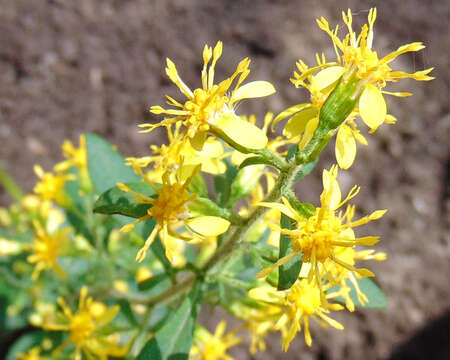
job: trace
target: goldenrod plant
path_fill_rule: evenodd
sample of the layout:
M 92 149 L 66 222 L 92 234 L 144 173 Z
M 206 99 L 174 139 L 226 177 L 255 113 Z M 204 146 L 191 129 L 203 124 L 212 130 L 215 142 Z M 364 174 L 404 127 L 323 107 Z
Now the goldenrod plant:
M 266 350 L 265 337 L 272 332 L 281 332 L 281 348 L 286 352 L 297 335 L 311 346 L 317 325 L 343 330 L 343 325 L 335 319 L 335 312 L 363 308 L 383 308 L 387 304 L 384 295 L 374 281 L 369 260 L 385 261 L 386 254 L 372 248 L 381 238 L 376 235 L 358 235 L 359 227 L 383 217 L 387 210 L 374 209 L 365 216 L 357 215 L 354 203 L 361 188 L 356 185 L 343 195 L 339 182 L 339 174 L 355 162 L 357 142 L 365 146 L 364 123 L 372 134 L 384 123 L 393 124 L 396 120 L 387 110 L 385 95 L 408 96 L 410 92 L 389 92 L 386 85 L 407 78 L 428 82 L 432 68 L 412 73 L 391 69 L 391 62 L 399 55 L 424 49 L 423 43 L 406 44 L 382 58 L 373 47 L 376 9 L 372 9 L 359 35 L 353 30 L 351 10 L 342 14 L 347 34 L 340 38 L 338 26 L 332 29 L 325 18 L 317 20 L 319 27 L 331 38 L 336 54 L 332 61 L 319 53 L 312 68 L 300 59 L 291 81 L 297 87 L 305 87 L 311 94 L 310 102 L 293 105 L 276 115 L 267 113 L 260 128 L 254 116 L 239 113 L 237 103 L 273 96 L 276 90 L 269 81 L 245 82 L 250 70 L 250 59 L 240 60 L 234 73 L 220 81 L 214 69 L 223 52 L 222 42 L 204 48 L 200 87 L 193 89 L 184 82 L 174 62 L 167 59 L 166 74 L 183 95 L 178 98 L 167 96 L 167 106 L 151 106 L 149 123 L 140 125 L 142 134 L 161 127 L 167 131 L 168 144 L 150 146 L 151 153 L 125 159 L 105 140 L 93 134 L 81 135 L 78 148 L 66 140 L 62 146 L 64 159 L 51 170 L 34 166 L 38 181 L 32 194 L 24 194 L 4 170 L 0 171 L 0 181 L 16 201 L 10 207 L 0 209 L 0 291 L 2 342 L 20 329 L 22 334 L 10 349 L 7 359 L 150 359 L 231 360 L 229 349 L 249 338 L 249 352 L 255 353 Z M 323 190 L 316 204 L 304 202 L 295 195 L 294 186 L 313 170 L 322 151 L 336 134 L 336 162 L 321 170 Z M 221 320 L 214 331 L 196 323 L 202 304 L 221 307 L 237 318 L 240 325 L 231 327 Z M 271 130 L 283 122 L 284 126 L 279 136 L 271 135 Z

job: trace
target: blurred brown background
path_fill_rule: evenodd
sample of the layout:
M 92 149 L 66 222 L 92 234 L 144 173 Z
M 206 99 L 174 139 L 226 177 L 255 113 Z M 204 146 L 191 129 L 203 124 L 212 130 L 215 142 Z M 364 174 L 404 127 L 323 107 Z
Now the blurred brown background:
M 177 95 L 176 89 L 164 75 L 165 58 L 169 57 L 176 63 L 185 82 L 192 87 L 200 86 L 201 52 L 204 44 L 214 45 L 218 39 L 224 41 L 224 54 L 217 66 L 216 78 L 220 80 L 233 72 L 238 61 L 247 56 L 252 59 L 250 80 L 270 80 L 279 92 L 265 100 L 252 100 L 238 109 L 240 113 L 253 112 L 261 117 L 268 110 L 276 112 L 307 99 L 307 91 L 295 89 L 288 80 L 299 57 L 312 65 L 314 53 L 324 51 L 330 58 L 333 53 L 331 41 L 315 24 L 316 17 L 325 16 L 333 26 L 341 20 L 341 11 L 351 7 L 357 30 L 365 21 L 370 7 L 378 6 L 374 46 L 382 56 L 405 43 L 422 40 L 428 47 L 420 53 L 403 55 L 393 64 L 396 68 L 412 71 L 434 66 L 435 81 L 423 84 L 407 80 L 391 88 L 415 92 L 413 97 L 402 99 L 388 98 L 389 111 L 400 119 L 395 126 L 384 125 L 374 136 L 368 136 L 369 145 L 358 149 L 356 164 L 340 178 L 345 189 L 356 183 L 363 187 L 355 201 L 362 213 L 387 207 L 390 211 L 384 218 L 363 230 L 383 237 L 377 249 L 388 252 L 387 262 L 368 265 L 377 273 L 377 281 L 389 297 L 388 311 L 359 311 L 335 316 L 347 329 L 342 332 L 331 329 L 324 331 L 313 325 L 314 343 L 312 349 L 306 349 L 301 333 L 286 355 L 281 355 L 278 335 L 269 338 L 268 352 L 256 355 L 254 359 L 386 359 L 395 348 L 428 322 L 450 308 L 449 263 L 449 227 L 450 121 L 448 104 L 449 64 L 447 52 L 450 46 L 449 27 L 450 3 L 446 1 L 356 1 L 248 0 L 244 1 L 134 0 L 97 1 L 93 0 L 0 0 L 0 161 L 28 192 L 36 180 L 31 165 L 38 163 L 48 170 L 61 158 L 60 145 L 66 137 L 77 143 L 80 132 L 96 132 L 117 145 L 124 154 L 137 156 L 147 154 L 149 143 L 165 141 L 157 135 L 137 134 L 136 125 L 153 120 L 148 111 L 150 105 L 162 104 L 164 94 Z M 315 201 L 321 189 L 320 169 L 316 169 L 314 179 L 307 180 L 297 191 L 302 199 Z M 318 167 L 329 167 L 334 159 L 333 146 L 329 146 Z M 251 359 L 243 345 L 233 351 L 237 359 Z M 0 204 L 6 204 L 11 200 L 0 190 Z

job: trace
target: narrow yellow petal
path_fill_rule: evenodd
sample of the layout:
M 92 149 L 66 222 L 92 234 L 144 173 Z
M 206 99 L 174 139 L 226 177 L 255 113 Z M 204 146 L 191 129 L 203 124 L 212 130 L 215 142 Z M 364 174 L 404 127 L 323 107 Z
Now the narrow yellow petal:
M 279 294 L 280 293 L 273 288 L 267 286 L 265 287 L 253 288 L 248 292 L 248 296 L 253 299 L 266 302 L 272 303 L 276 303 L 280 301 L 283 297 L 283 296 Z
M 290 208 L 289 209 L 286 205 L 279 203 L 265 202 L 261 202 L 257 205 L 260 206 L 278 210 L 279 211 L 294 220 L 299 218 L 299 215 L 294 212 L 292 212 Z
M 367 84 L 361 96 L 359 102 L 359 111 L 361 116 L 363 120 L 371 129 L 375 129 L 379 127 L 384 121 L 386 117 L 387 113 L 387 109 L 385 101 L 381 92 L 377 87 L 371 84 Z
M 336 159 L 340 168 L 345 169 L 350 168 L 354 161 L 356 156 L 356 144 L 355 139 L 351 130 L 347 125 L 344 124 L 340 126 L 337 134 L 335 147 Z
M 234 91 L 232 95 L 231 102 L 235 102 L 244 99 L 251 98 L 255 98 L 268 96 L 274 94 L 276 91 L 275 87 L 269 82 L 265 81 L 254 81 L 243 85 Z
M 185 221 L 185 223 L 188 227 L 192 231 L 203 236 L 217 236 L 227 231 L 230 225 L 229 221 L 219 217 L 211 216 L 199 216 L 201 217 L 196 217 Z

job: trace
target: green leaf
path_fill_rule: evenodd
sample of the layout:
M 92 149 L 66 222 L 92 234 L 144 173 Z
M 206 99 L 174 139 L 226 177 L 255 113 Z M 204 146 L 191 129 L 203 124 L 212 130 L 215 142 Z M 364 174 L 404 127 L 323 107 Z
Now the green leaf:
M 270 165 L 270 164 L 267 160 L 267 159 L 261 156 L 252 156 L 254 157 L 249 157 L 244 160 L 239 166 L 239 169 L 241 169 L 247 166 L 261 164 L 265 164 Z
M 86 134 L 86 143 L 88 166 L 89 173 L 96 192 L 97 194 L 101 194 L 114 186 L 119 182 L 124 183 L 140 181 L 140 178 L 134 173 L 133 169 L 125 164 L 125 159 L 106 141 L 102 138 L 94 134 Z
M 290 147 L 286 156 L 286 160 L 289 161 L 297 154 L 298 149 L 298 145 L 296 144 Z
M 47 333 L 43 331 L 40 330 L 36 331 L 31 331 L 27 332 L 18 338 L 11 347 L 8 353 L 5 358 L 7 360 L 16 360 L 19 354 L 27 351 L 33 347 L 41 344 L 41 343 L 44 338 L 48 338 L 52 341 L 54 346 L 57 347 L 61 343 L 62 333 L 58 332 Z
M 166 256 L 164 247 L 161 241 L 158 236 L 154 241 L 150 248 L 153 253 L 158 259 L 162 264 L 167 273 L 172 275 L 174 272 L 174 270 L 170 262 Z
M 89 240 L 91 244 L 92 244 L 94 240 L 94 236 L 86 225 L 86 220 L 80 217 L 80 216 L 73 212 L 66 210 L 66 215 L 68 222 L 72 225 L 75 230 L 75 232 L 82 235 L 87 239 Z
M 306 218 L 308 218 L 315 214 L 316 208 L 313 204 L 304 202 L 297 201 L 295 202 L 291 202 L 291 204 L 296 211 L 302 216 Z
M 318 159 L 315 160 L 310 162 L 302 166 L 301 170 L 297 173 L 294 179 L 294 183 L 298 181 L 307 175 L 312 172 L 318 161 Z
M 294 284 L 298 277 L 301 268 L 302 262 L 301 255 L 296 256 L 292 259 L 278 268 L 278 290 L 285 290 L 290 288 Z M 292 241 L 289 235 L 282 234 L 280 238 L 280 244 L 279 259 L 280 259 L 288 255 L 292 252 Z M 292 229 L 292 224 L 290 218 L 283 214 L 281 216 L 281 224 L 282 228 L 288 229 Z
M 142 291 L 151 289 L 163 281 L 169 278 L 167 274 L 163 273 L 161 273 L 153 276 L 146 280 L 142 281 L 138 283 L 138 289 Z
M 356 291 L 352 283 L 347 279 L 347 285 L 351 288 L 350 296 L 356 307 L 362 308 L 373 309 L 386 309 L 387 305 L 387 300 L 384 293 L 382 291 L 371 279 L 366 277 L 367 278 L 357 279 L 357 282 L 360 289 L 367 297 L 369 301 L 364 305 L 359 302 Z M 345 304 L 345 299 L 341 297 L 337 297 L 335 300 L 344 304 Z M 326 292 L 333 292 L 338 290 L 337 286 L 331 288 Z
M 192 345 L 195 323 L 201 302 L 202 293 L 201 289 L 202 285 L 200 282 L 196 282 L 193 288 L 188 296 L 177 310 L 161 329 L 155 335 L 146 345 L 137 357 L 138 360 L 188 360 L 189 356 L 189 352 Z
M 94 205 L 94 213 L 110 214 L 118 214 L 130 217 L 139 218 L 146 215 L 148 209 L 152 206 L 149 204 L 143 204 L 138 202 L 134 196 L 130 193 L 123 191 L 116 186 L 115 186 L 100 195 Z M 147 184 L 143 182 L 135 182 L 133 183 L 125 183 L 130 189 L 146 196 L 151 196 L 155 194 L 154 190 Z
M 229 200 L 231 185 L 238 172 L 238 170 L 233 165 L 229 159 L 225 159 L 224 161 L 226 165 L 227 169 L 224 175 L 214 175 L 214 183 L 216 198 L 216 202 L 221 206 L 225 206 Z
M 231 215 L 229 210 L 221 207 L 214 202 L 208 198 L 198 197 L 198 198 L 189 203 L 188 206 L 189 211 L 194 214 L 214 216 L 220 217 L 228 219 Z

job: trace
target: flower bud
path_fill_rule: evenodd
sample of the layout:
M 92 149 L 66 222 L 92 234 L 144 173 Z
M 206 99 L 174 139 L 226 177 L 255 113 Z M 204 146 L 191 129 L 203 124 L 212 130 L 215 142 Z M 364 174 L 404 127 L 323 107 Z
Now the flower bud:
M 319 133 L 325 133 L 337 129 L 346 119 L 355 107 L 364 87 L 362 85 L 361 80 L 357 77 L 355 72 L 351 72 L 345 74 L 341 77 L 333 91 L 330 94 L 320 110 L 318 130 Z

